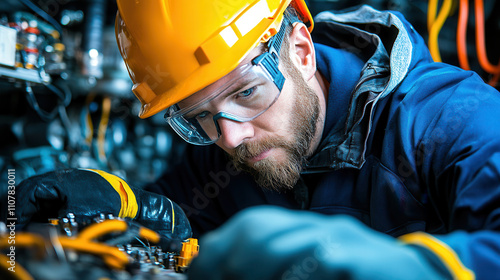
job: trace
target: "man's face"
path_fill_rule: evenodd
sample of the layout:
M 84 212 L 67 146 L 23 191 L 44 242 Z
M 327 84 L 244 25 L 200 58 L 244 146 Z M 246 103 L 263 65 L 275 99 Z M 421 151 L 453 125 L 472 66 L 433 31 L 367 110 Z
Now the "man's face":
M 316 125 L 320 111 L 318 98 L 314 91 L 306 82 L 299 71 L 294 67 L 293 63 L 288 62 L 282 71 L 287 80 L 278 99 L 264 114 L 249 122 L 239 123 L 228 120 L 219 120 L 222 133 L 221 138 L 215 143 L 230 155 L 236 167 L 249 172 L 253 175 L 260 186 L 267 189 L 283 190 L 292 188 L 299 178 L 302 167 L 310 150 L 310 145 L 316 131 Z
M 289 59 L 280 56 L 280 68 L 286 80 L 280 95 L 273 105 L 268 108 L 265 112 L 250 121 L 242 122 L 236 121 L 222 117 L 217 120 L 220 131 L 220 137 L 215 143 L 229 155 L 237 168 L 247 171 L 253 175 L 260 186 L 267 189 L 284 190 L 292 188 L 300 177 L 300 173 L 307 156 L 312 153 L 311 142 L 316 135 L 316 128 L 320 112 L 319 100 L 317 94 L 307 83 L 300 72 Z M 233 71 L 213 84 L 179 103 L 180 107 L 188 107 L 199 102 L 211 94 L 214 90 L 231 81 L 238 82 L 241 76 L 238 72 Z M 215 112 L 224 105 L 212 102 L 204 104 L 210 108 L 198 108 L 194 111 Z M 255 48 L 240 65 L 247 64 L 255 57 L 262 53 L 263 48 Z M 274 96 L 277 89 L 271 81 L 272 87 L 266 87 L 269 91 L 266 96 Z M 210 123 L 211 118 L 204 118 Z

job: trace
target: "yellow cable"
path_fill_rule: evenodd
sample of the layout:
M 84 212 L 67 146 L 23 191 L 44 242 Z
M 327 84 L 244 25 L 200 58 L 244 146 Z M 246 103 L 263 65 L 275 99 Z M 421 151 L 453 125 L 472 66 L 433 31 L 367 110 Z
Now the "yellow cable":
M 438 5 L 438 0 L 429 0 L 428 2 L 427 21 L 427 27 L 429 33 L 433 24 L 436 18 L 437 9 Z
M 88 253 L 101 256 L 104 262 L 109 266 L 116 269 L 124 269 L 125 265 L 129 262 L 128 256 L 117 248 L 115 247 L 93 242 L 91 240 L 112 232 L 127 230 L 128 226 L 126 222 L 121 220 L 107 220 L 101 223 L 94 224 L 86 228 L 75 238 L 59 237 L 58 240 L 64 249 L 71 249 L 79 252 Z M 45 242 L 43 238 L 34 234 L 28 233 L 17 233 L 15 247 L 33 247 L 37 249 L 39 258 L 45 253 Z M 153 243 L 160 242 L 160 236 L 156 232 L 140 226 L 138 236 L 147 239 Z M 24 280 L 33 279 L 21 266 L 16 265 L 15 279 Z M 9 260 L 6 256 L 0 255 L 0 269 L 4 269 L 8 270 L 9 267 L 7 262 Z M 0 237 L 0 248 L 7 248 L 12 245 L 8 243 L 8 235 Z
M 37 257 L 42 257 L 45 253 L 45 242 L 43 238 L 37 235 L 29 233 L 17 233 L 15 237 L 15 246 L 18 247 L 33 247 L 37 249 Z M 2 238 L 0 238 L 0 248 L 7 248 L 13 245 L 8 243 L 8 236 L 6 235 L 7 236 L 2 236 Z
M 127 230 L 128 226 L 126 222 L 121 220 L 107 220 L 100 223 L 94 224 L 88 227 L 81 231 L 77 238 L 77 239 L 89 241 L 93 239 L 97 238 L 109 233 L 118 231 L 123 232 Z M 139 237 L 147 239 L 153 243 L 157 243 L 161 240 L 159 234 L 152 230 L 144 227 L 140 227 L 138 233 Z
M 92 144 L 93 134 L 93 125 L 91 117 L 89 112 L 87 112 L 86 119 L 86 124 L 88 128 L 88 133 L 87 131 L 85 139 L 87 144 L 88 145 L 90 146 Z
M 104 162 L 106 161 L 105 144 L 105 137 L 109 120 L 109 118 L 111 107 L 111 99 L 108 97 L 104 97 L 102 103 L 102 112 L 101 119 L 99 124 L 98 133 L 98 155 L 100 160 Z
M 9 243 L 9 235 L 5 235 L 0 238 L 0 248 L 8 248 L 11 246 L 15 246 L 16 248 L 25 247 L 34 247 L 37 253 L 37 257 L 40 258 L 45 254 L 45 243 L 43 238 L 37 235 L 29 233 L 17 233 L 15 237 L 15 245 Z M 15 272 L 9 271 L 9 264 L 10 258 L 4 255 L 0 255 L 0 269 L 5 269 L 7 273 L 12 273 L 13 279 L 24 280 L 33 280 L 32 276 L 20 265 L 16 264 L 15 268 Z
M 152 230 L 144 227 L 141 227 L 139 231 L 139 236 L 148 240 L 152 242 L 153 243 L 157 243 L 160 241 L 160 237 L 159 234 Z
M 429 49 L 434 61 L 438 62 L 442 61 L 440 56 L 438 40 L 439 33 L 443 25 L 450 13 L 452 6 L 452 0 L 444 0 L 443 4 L 435 21 L 433 21 L 429 31 Z M 428 9 L 431 10 L 431 1 L 435 0 L 430 0 Z M 428 19 L 430 16 L 428 14 Z M 432 12 L 434 11 L 429 11 Z M 435 16 L 435 11 L 434 14 Z
M 109 266 L 113 268 L 122 270 L 129 263 L 129 259 L 125 252 L 121 252 L 118 248 L 102 244 L 87 241 L 79 238 L 73 239 L 68 238 L 64 237 L 60 237 L 59 240 L 62 246 L 66 249 L 71 249 L 80 252 L 92 254 L 96 255 L 101 256 L 104 262 Z
M 65 249 L 73 249 L 81 252 L 90 253 L 102 256 L 103 260 L 111 267 L 119 269 L 123 269 L 128 262 L 127 255 L 117 249 L 119 248 L 109 246 L 102 244 L 91 242 L 91 240 L 112 232 L 120 231 L 122 232 L 127 230 L 128 226 L 126 222 L 121 220 L 107 220 L 100 223 L 91 225 L 80 232 L 76 239 L 63 238 L 65 237 L 58 238 Z M 138 234 L 140 237 L 148 239 L 153 243 L 159 242 L 160 236 L 155 232 L 149 229 L 142 227 L 140 227 Z
M 128 256 L 117 248 L 104 244 L 92 242 L 91 240 L 102 236 L 109 233 L 118 231 L 122 232 L 126 231 L 128 227 L 127 222 L 120 220 L 107 220 L 100 223 L 91 225 L 80 232 L 77 238 L 59 237 L 58 240 L 65 250 L 70 249 L 80 252 L 92 254 L 100 256 L 107 265 L 116 269 L 124 269 L 129 261 Z M 45 242 L 43 238 L 34 234 L 28 233 L 17 233 L 15 247 L 35 247 L 38 251 L 39 257 L 45 253 Z M 138 233 L 139 237 L 147 239 L 153 243 L 157 243 L 161 240 L 159 234 L 147 228 L 140 227 Z M 24 280 L 29 280 L 33 279 L 22 267 L 16 265 L 15 279 Z M 0 237 L 0 248 L 7 248 L 12 245 L 8 243 L 8 235 Z M 1 261 L 0 268 L 8 270 L 8 258 L 0 254 Z
M 33 277 L 20 265 L 16 263 L 15 270 L 14 272 L 10 271 L 9 268 L 9 263 L 10 259 L 6 256 L 0 254 L 0 268 L 1 270 L 5 270 L 5 274 L 10 273 L 12 277 L 12 278 L 9 279 L 22 280 L 33 280 Z
M 126 230 L 128 226 L 126 222 L 122 220 L 107 220 L 100 223 L 93 224 L 84 229 L 78 234 L 77 238 L 81 240 L 86 240 L 90 241 L 91 240 L 102 236 L 109 233 L 118 231 L 122 232 Z
M 86 120 L 86 125 L 88 128 L 88 130 L 85 136 L 85 140 L 88 146 L 91 147 L 93 136 L 93 124 L 92 119 L 90 114 L 89 105 L 93 100 L 95 98 L 95 94 L 89 94 L 86 99 L 86 115 L 85 122 Z
M 453 0 L 452 3 L 448 17 L 450 17 L 454 15 L 454 14 L 458 12 L 460 7 L 459 0 Z

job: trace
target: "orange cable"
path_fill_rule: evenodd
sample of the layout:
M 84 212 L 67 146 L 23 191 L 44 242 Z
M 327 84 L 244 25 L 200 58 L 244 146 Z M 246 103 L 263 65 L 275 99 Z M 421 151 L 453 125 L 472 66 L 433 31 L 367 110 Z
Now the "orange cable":
M 484 5 L 483 0 L 475 0 L 475 5 L 476 27 L 476 46 L 478 58 L 481 67 L 487 72 L 491 74 L 496 74 L 500 72 L 500 64 L 496 66 L 492 65 L 489 61 L 486 53 L 484 27 Z
M 500 71 L 498 72 L 492 77 L 488 83 L 490 85 L 494 87 L 497 87 L 498 83 L 500 79 Z M 500 62 L 499 60 L 499 64 L 500 66 Z
M 468 17 L 469 13 L 469 0 L 460 0 L 459 13 L 457 32 L 456 36 L 457 48 L 459 63 L 460 67 L 466 70 L 470 70 L 470 66 L 468 60 L 466 40 L 467 26 Z

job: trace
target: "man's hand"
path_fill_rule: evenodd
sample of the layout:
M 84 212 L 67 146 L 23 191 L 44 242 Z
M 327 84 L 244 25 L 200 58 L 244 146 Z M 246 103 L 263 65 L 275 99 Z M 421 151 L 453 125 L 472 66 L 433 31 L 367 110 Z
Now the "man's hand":
M 290 280 L 311 279 L 452 279 L 451 275 L 438 258 L 425 248 L 405 244 L 392 237 L 373 231 L 355 219 L 345 216 L 325 216 L 309 212 L 286 210 L 274 207 L 262 206 L 249 209 L 237 215 L 219 229 L 207 235 L 200 240 L 200 254 L 193 262 L 189 270 L 189 279 L 286 279 Z
M 23 227 L 30 222 L 47 222 L 48 218 L 64 217 L 69 213 L 73 213 L 78 218 L 91 218 L 101 213 L 107 214 L 111 213 L 116 217 L 131 218 L 140 224 L 157 232 L 164 238 L 176 240 L 182 240 L 191 236 L 191 227 L 182 209 L 175 203 L 166 197 L 139 189 L 129 187 L 125 181 L 114 175 L 99 170 L 71 169 L 51 172 L 31 177 L 22 181 L 16 188 L 16 214 L 18 227 Z

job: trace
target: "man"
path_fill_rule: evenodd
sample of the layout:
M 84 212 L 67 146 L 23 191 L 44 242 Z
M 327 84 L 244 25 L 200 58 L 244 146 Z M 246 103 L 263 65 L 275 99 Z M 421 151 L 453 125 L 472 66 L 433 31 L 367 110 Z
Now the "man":
M 484 84 L 476 74 L 432 61 L 423 40 L 399 14 L 377 11 L 367 7 L 336 14 L 328 12 L 317 15 L 312 35 L 313 22 L 303 0 L 287 1 L 118 1 L 119 12 L 116 23 L 118 44 L 134 84 L 134 92 L 143 105 L 140 117 L 147 117 L 167 109 L 165 117 L 174 130 L 189 143 L 185 156 L 147 190 L 170 198 L 181 206 L 189 220 L 195 236 L 217 228 L 240 210 L 259 205 L 274 205 L 247 209 L 202 239 L 200 254 L 189 270 L 191 279 L 452 279 L 490 279 L 500 274 L 499 200 L 500 132 L 491 126 L 500 116 L 500 98 L 496 90 Z

